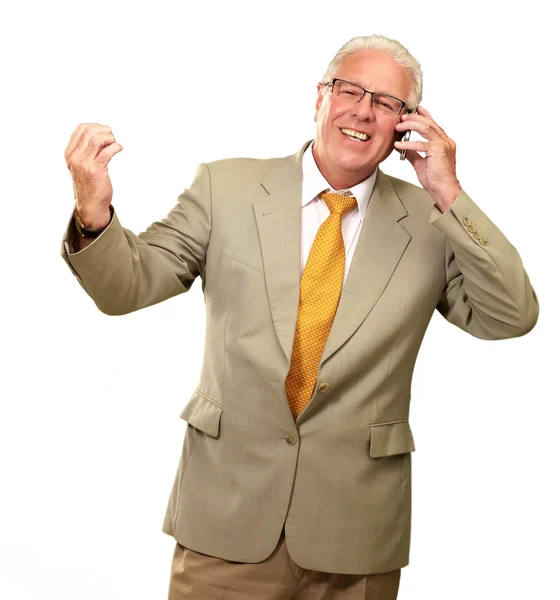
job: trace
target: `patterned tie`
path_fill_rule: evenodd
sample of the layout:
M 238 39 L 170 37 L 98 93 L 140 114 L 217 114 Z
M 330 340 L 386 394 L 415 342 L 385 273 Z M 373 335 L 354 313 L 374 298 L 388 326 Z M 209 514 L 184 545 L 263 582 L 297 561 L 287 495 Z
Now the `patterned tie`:
M 336 193 L 324 192 L 319 195 L 329 208 L 331 214 L 321 225 L 315 238 L 301 278 L 299 304 L 294 342 L 290 366 L 285 385 L 289 406 L 295 420 L 310 400 L 316 384 L 319 363 L 336 313 L 343 282 L 345 266 L 345 251 L 341 228 L 342 215 L 356 206 L 358 201 L 352 196 L 346 196 Z

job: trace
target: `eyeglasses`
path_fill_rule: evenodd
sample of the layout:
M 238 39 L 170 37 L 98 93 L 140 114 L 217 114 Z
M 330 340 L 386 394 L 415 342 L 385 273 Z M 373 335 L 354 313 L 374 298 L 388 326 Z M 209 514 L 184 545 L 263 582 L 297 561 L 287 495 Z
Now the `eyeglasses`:
M 331 81 L 323 84 L 332 88 L 333 94 L 345 101 L 352 102 L 360 102 L 366 93 L 371 94 L 371 105 L 374 110 L 383 114 L 394 116 L 400 115 L 402 109 L 406 107 L 406 103 L 398 98 L 382 93 L 371 92 L 363 88 L 355 83 L 335 78 Z

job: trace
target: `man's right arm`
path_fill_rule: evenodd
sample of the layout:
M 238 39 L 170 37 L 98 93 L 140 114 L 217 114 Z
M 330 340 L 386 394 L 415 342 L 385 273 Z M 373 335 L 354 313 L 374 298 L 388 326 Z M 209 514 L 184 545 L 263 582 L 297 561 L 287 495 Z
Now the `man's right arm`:
M 189 290 L 197 276 L 202 275 L 206 262 L 206 255 L 211 229 L 211 208 L 210 173 L 206 164 L 200 164 L 191 187 L 179 196 L 175 205 L 165 218 L 152 224 L 143 232 L 138 235 L 120 225 L 116 209 L 108 226 L 96 239 L 79 241 L 72 214 L 69 218 L 60 253 L 84 289 L 103 313 L 111 315 L 126 314 L 157 303 Z M 71 243 L 78 249 L 84 243 L 83 248 L 72 254 Z
M 102 312 L 112 315 L 126 314 L 157 303 L 188 290 L 197 276 L 203 274 L 211 228 L 211 187 L 208 167 L 203 164 L 198 169 L 191 187 L 180 195 L 175 206 L 163 220 L 151 224 L 146 231 L 137 235 L 122 227 L 115 210 L 107 227 L 98 237 L 91 239 L 82 238 L 77 232 L 73 217 L 70 217 L 62 243 L 61 254 L 81 285 Z M 83 158 L 74 155 L 70 164 L 76 190 L 78 211 L 87 228 L 95 229 L 104 226 L 108 221 L 100 222 L 100 215 L 109 213 L 112 195 L 103 194 L 107 189 L 107 172 L 92 167 L 91 163 L 82 171 Z M 101 187 L 94 186 L 96 172 L 100 172 Z M 91 149 L 92 145 L 81 140 L 78 146 Z M 90 155 L 95 156 L 95 143 Z M 107 137 L 105 147 L 112 142 Z
M 69 246 L 70 253 L 75 253 L 87 247 L 95 241 L 95 237 L 86 237 L 82 236 L 74 220 L 74 226 L 70 233 L 71 237 L 71 242 Z M 95 219 L 95 222 L 103 223 L 98 227 L 92 225 L 93 221 L 83 222 L 87 229 L 97 229 L 103 227 L 107 227 L 111 221 L 111 215 L 109 218 L 101 216 L 99 219 Z

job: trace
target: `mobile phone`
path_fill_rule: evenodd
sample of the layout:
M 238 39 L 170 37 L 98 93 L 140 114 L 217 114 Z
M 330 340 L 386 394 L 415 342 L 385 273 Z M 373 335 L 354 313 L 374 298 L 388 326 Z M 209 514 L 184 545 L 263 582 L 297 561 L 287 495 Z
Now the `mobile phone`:
M 406 130 L 402 138 L 401 137 L 401 141 L 409 141 L 411 136 L 411 130 Z M 406 149 L 402 149 L 401 152 L 400 160 L 405 160 L 407 151 Z M 417 108 L 413 109 L 408 109 L 407 112 L 408 114 L 415 113 L 417 112 Z

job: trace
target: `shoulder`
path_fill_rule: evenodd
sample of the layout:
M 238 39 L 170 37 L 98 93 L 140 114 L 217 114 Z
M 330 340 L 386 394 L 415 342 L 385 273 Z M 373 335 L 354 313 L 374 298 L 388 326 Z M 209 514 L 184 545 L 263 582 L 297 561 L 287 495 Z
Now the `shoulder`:
M 433 200 L 429 193 L 420 186 L 398 178 L 383 173 L 384 177 L 407 210 L 411 216 L 429 216 L 433 206 Z
M 270 172 L 280 167 L 291 159 L 290 155 L 285 157 L 263 158 L 255 158 L 243 157 L 222 159 L 206 163 L 211 177 L 220 179 L 224 178 L 230 181 L 235 180 L 244 180 L 245 182 L 258 179 L 259 181 Z
M 384 176 L 388 181 L 397 195 L 402 199 L 404 198 L 415 197 L 427 198 L 431 199 L 431 196 L 420 186 L 387 174 L 383 173 Z

